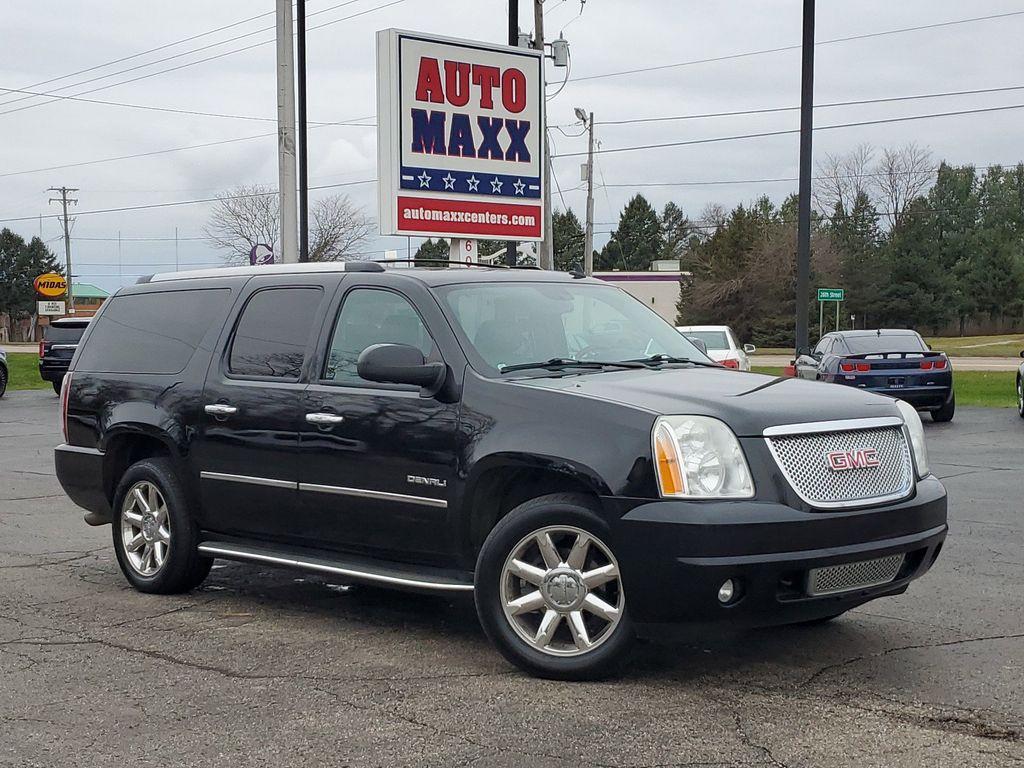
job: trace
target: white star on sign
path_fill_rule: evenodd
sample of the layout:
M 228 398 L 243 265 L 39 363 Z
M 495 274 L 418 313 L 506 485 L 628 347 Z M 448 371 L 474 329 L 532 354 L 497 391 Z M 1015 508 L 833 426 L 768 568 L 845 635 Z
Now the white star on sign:
M 417 178 L 419 179 L 421 188 L 425 188 L 429 187 L 430 182 L 431 178 L 424 170 Z
M 524 195 L 524 191 L 526 186 L 520 178 L 513 184 L 515 191 L 515 195 Z
M 479 180 L 473 175 L 467 179 L 467 183 L 469 191 L 478 191 Z
M 456 180 L 449 172 L 446 176 L 441 179 L 445 185 L 445 189 L 450 189 L 454 190 L 454 184 Z
M 504 182 L 499 181 L 496 176 L 491 183 L 493 193 L 500 193 Z

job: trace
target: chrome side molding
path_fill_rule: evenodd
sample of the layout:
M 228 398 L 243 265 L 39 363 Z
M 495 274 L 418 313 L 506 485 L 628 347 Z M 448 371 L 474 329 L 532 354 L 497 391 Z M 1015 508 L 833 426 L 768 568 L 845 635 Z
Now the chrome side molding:
M 298 483 L 299 491 L 305 491 L 389 501 L 401 502 L 444 509 L 448 507 L 448 501 L 441 499 L 356 488 L 306 483 Z
M 200 478 L 206 480 L 212 480 L 241 483 L 294 490 L 299 486 L 296 482 L 271 478 L 259 477 L 207 471 L 200 471 Z
M 471 584 L 463 584 L 448 582 L 434 582 L 410 577 L 390 575 L 351 567 L 301 559 L 297 557 L 256 551 L 238 546 L 215 543 L 201 543 L 198 547 L 198 551 L 206 555 L 286 566 L 400 587 L 437 591 L 471 592 L 475 587 Z

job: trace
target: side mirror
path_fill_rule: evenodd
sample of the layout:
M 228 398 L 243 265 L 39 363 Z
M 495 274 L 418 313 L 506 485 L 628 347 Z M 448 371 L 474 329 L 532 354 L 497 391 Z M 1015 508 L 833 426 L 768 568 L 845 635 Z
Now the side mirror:
M 357 372 L 361 378 L 375 382 L 418 386 L 425 390 L 425 394 L 434 394 L 439 390 L 444 382 L 447 370 L 445 364 L 440 362 L 427 363 L 420 350 L 413 346 L 402 344 L 377 344 L 366 348 L 359 356 L 357 362 Z
M 807 356 L 812 356 L 812 348 L 808 346 L 799 347 L 795 350 L 797 358 Z
M 687 340 L 706 356 L 708 355 L 708 349 L 706 343 L 702 340 L 696 337 L 686 336 Z
M 750 343 L 745 343 L 743 347 L 744 352 L 749 355 L 756 352 L 756 346 Z

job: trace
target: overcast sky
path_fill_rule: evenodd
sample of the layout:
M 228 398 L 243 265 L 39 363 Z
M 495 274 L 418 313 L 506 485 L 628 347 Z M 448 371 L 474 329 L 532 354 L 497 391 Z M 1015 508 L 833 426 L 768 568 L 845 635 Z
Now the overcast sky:
M 83 98 L 273 119 L 276 114 L 273 30 L 272 14 L 140 57 L 32 88 L 36 84 L 273 11 L 272 0 L 177 0 L 173 3 L 127 1 L 7 0 L 0 44 L 0 87 L 78 94 Z M 575 135 L 573 106 L 594 110 L 597 121 L 797 106 L 799 102 L 799 50 L 786 50 L 616 77 L 610 73 L 798 45 L 802 3 L 798 0 L 699 2 L 692 0 L 587 0 L 581 16 L 579 0 L 547 0 L 547 38 L 564 32 L 572 47 L 572 70 L 566 87 L 549 102 L 549 123 Z M 163 113 L 66 100 L 52 101 L 0 92 L 0 219 L 55 213 L 47 186 L 78 186 L 79 211 L 207 198 L 240 183 L 276 184 L 276 140 L 272 121 Z M 838 38 L 1023 10 L 1019 2 L 955 2 L 951 0 L 826 0 L 818 4 L 815 98 L 820 103 L 1024 85 L 1024 14 L 854 41 L 826 43 Z M 375 109 L 374 31 L 391 27 L 501 42 L 506 31 L 505 0 L 321 0 L 307 0 L 310 121 L 372 120 Z M 598 246 L 629 196 L 640 190 L 658 207 L 673 199 L 695 218 L 709 201 L 731 206 L 766 194 L 778 201 L 797 186 L 795 182 L 636 188 L 639 183 L 750 180 L 797 176 L 799 143 L 795 135 L 600 155 L 595 196 Z M 217 265 L 220 257 L 202 238 L 208 203 L 78 216 L 72 234 L 77 279 L 112 289 L 143 274 L 175 268 L 175 228 L 179 264 Z M 1020 141 L 1024 110 L 999 112 L 816 132 L 815 156 L 844 151 L 864 141 L 881 147 L 915 140 L 951 163 L 1008 164 L 1024 159 Z M 603 149 L 797 128 L 798 112 L 786 112 L 656 123 L 598 126 Z M 310 184 L 323 185 L 375 179 L 376 128 L 326 125 L 310 132 Z M 816 110 L 817 125 L 1024 103 L 1024 90 Z M 585 208 L 577 158 L 561 158 L 553 164 L 566 203 L 581 215 Z M 29 237 L 40 233 L 62 255 L 59 223 L 52 219 L 2 223 Z M 35 170 L 240 138 L 255 137 L 214 146 L 52 170 Z M 370 215 L 376 217 L 375 186 L 365 183 L 343 188 Z M 585 151 L 586 139 L 553 131 L 554 153 Z M 366 249 L 406 248 L 405 239 L 375 237 Z M 554 92 L 566 73 L 548 64 L 549 92 Z M 521 0 L 523 30 L 532 30 L 532 2 Z M 103 87 L 172 67 L 181 68 L 114 87 Z M 187 66 L 183 65 L 249 45 L 250 49 Z

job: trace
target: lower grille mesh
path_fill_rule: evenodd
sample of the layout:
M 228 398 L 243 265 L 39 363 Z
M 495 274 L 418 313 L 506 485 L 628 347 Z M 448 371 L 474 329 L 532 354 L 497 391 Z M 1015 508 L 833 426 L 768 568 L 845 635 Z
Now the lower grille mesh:
M 823 595 L 886 584 L 894 580 L 903 563 L 905 555 L 902 553 L 880 558 L 814 569 L 808 572 L 807 594 L 811 596 Z

